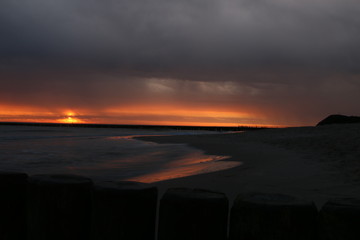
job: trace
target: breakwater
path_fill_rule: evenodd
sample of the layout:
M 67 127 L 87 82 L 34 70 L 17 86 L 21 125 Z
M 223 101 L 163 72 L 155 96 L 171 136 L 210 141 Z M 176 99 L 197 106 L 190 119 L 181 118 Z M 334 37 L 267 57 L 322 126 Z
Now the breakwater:
M 255 193 L 239 194 L 233 203 L 229 203 L 225 194 L 206 190 L 180 188 L 168 189 L 158 202 L 158 189 L 150 184 L 131 182 L 109 182 L 93 183 L 91 179 L 72 175 L 36 175 L 28 177 L 25 173 L 1 172 L 0 177 L 0 188 L 1 192 L 0 203 L 0 240 L 36 240 L 109 239 L 123 239 L 152 240 L 157 236 L 158 240 L 175 240 L 179 239 L 202 240 L 236 240 L 282 240 L 289 239 L 293 240 L 318 239 L 326 240 L 339 239 L 360 239 L 360 199 L 330 199 L 319 211 L 313 202 L 303 200 L 290 196 L 279 194 Z

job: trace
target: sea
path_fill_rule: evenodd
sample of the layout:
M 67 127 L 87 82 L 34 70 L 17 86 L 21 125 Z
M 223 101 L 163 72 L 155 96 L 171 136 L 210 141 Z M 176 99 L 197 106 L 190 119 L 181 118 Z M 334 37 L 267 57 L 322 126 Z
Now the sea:
M 190 147 L 185 144 L 162 144 L 134 139 L 137 136 L 195 135 L 202 134 L 219 134 L 213 131 L 191 130 L 163 130 L 141 129 L 109 128 L 88 128 L 66 127 L 32 126 L 14 126 L 0 125 L 0 171 L 9 171 L 24 172 L 30 175 L 41 174 L 74 174 L 89 177 L 96 181 L 118 181 L 123 180 L 145 182 L 149 183 L 221 170 L 237 166 L 240 162 L 226 161 L 229 156 L 206 155 L 202 150 Z

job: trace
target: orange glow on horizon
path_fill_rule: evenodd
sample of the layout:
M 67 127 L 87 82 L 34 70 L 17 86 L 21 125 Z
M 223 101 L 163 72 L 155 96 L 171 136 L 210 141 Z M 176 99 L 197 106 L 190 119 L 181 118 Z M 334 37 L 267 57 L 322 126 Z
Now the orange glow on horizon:
M 247 113 L 234 112 L 228 111 L 220 111 L 204 109 L 205 110 L 182 109 L 178 109 L 163 107 L 159 107 L 154 109 L 144 108 L 138 108 L 130 109 L 126 108 L 118 109 L 109 109 L 105 111 L 109 114 L 119 114 L 132 115 L 141 113 L 143 115 L 160 115 L 160 116 L 165 114 L 169 116 L 178 116 L 199 117 L 223 118 L 230 118 L 228 117 L 237 118 L 247 118 L 252 116 Z
M 100 124 L 114 124 L 137 125 L 152 125 L 187 126 L 213 126 L 236 127 L 240 126 L 265 127 L 285 127 L 289 125 L 273 124 L 262 117 L 252 113 L 246 112 L 232 111 L 229 109 L 199 109 L 186 107 L 162 106 L 136 106 L 113 108 L 98 110 L 80 110 L 82 109 L 67 110 L 55 109 L 51 111 L 44 109 L 32 107 L 0 105 L 0 122 L 28 122 L 51 123 L 60 123 L 75 124 L 79 123 Z

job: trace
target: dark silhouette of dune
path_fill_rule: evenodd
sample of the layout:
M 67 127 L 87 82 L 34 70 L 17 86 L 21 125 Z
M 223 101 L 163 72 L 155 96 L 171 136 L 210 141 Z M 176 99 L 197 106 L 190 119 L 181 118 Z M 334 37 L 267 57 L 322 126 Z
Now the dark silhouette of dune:
M 317 126 L 333 124 L 339 124 L 356 123 L 360 123 L 360 117 L 356 116 L 335 115 L 330 115 L 318 123 Z

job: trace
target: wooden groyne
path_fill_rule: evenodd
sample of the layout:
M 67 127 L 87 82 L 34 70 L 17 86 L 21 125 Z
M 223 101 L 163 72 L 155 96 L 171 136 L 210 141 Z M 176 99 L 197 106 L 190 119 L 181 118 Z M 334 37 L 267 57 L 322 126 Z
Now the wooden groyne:
M 72 175 L 37 175 L 29 177 L 23 173 L 15 173 L 1 172 L 0 177 L 0 240 L 76 240 L 80 239 L 99 240 L 154 240 L 156 235 L 161 240 L 175 240 L 179 239 L 194 240 L 302 240 L 351 240 L 360 239 L 360 200 L 352 199 L 331 199 L 318 211 L 313 202 L 301 200 L 287 195 L 258 193 L 239 194 L 233 203 L 229 203 L 225 194 L 205 190 L 181 188 L 168 189 L 159 202 L 157 188 L 150 184 L 131 182 L 105 182 L 94 184 L 91 179 Z M 156 221 L 158 221 L 158 229 L 156 232 Z M 157 208 L 159 215 L 157 219 Z

